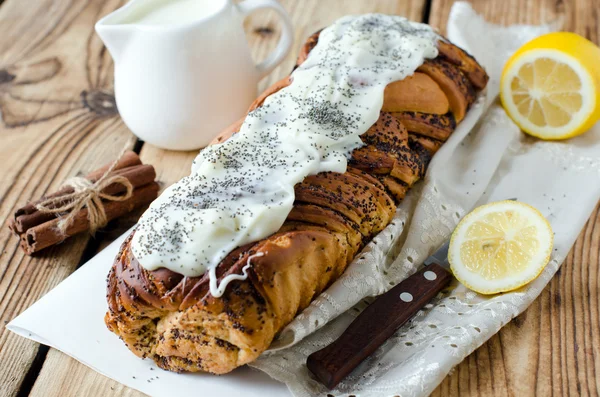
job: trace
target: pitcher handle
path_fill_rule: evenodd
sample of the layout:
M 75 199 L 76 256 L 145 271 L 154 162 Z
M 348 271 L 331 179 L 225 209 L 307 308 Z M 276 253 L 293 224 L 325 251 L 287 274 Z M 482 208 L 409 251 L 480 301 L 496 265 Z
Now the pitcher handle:
M 239 9 L 244 17 L 257 10 L 264 9 L 272 9 L 281 17 L 282 23 L 282 33 L 276 48 L 271 52 L 267 58 L 256 66 L 261 79 L 270 73 L 285 57 L 288 54 L 293 42 L 293 26 L 290 18 L 286 10 L 275 0 L 246 0 L 238 4 Z

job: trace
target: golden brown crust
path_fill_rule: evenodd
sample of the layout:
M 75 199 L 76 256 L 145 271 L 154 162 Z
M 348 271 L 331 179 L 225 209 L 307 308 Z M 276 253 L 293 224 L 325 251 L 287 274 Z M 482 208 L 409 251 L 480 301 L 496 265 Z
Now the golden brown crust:
M 273 94 L 283 88 L 291 84 L 291 76 L 287 76 L 282 79 L 276 82 L 265 90 L 251 105 L 248 111 L 254 110 L 262 105 L 264 101 L 268 96 Z M 211 141 L 210 145 L 214 144 L 221 143 L 228 139 L 235 133 L 239 131 L 246 117 L 245 114 L 243 117 L 233 123 L 224 130 Z
M 354 151 L 346 174 L 327 172 L 310 176 L 295 186 L 296 202 L 285 223 L 277 233 L 263 240 L 234 250 L 218 265 L 216 271 L 218 280 L 230 274 L 239 274 L 252 256 L 247 280 L 232 282 L 220 299 L 209 294 L 209 275 L 188 278 L 166 269 L 147 271 L 141 266 L 130 251 L 131 235 L 124 243 L 108 276 L 107 298 L 109 310 L 104 319 L 108 328 L 119 336 L 136 355 L 153 359 L 161 368 L 174 371 L 205 371 L 222 374 L 253 360 L 269 346 L 278 332 L 338 277 L 366 243 L 389 224 L 395 213 L 397 203 L 403 199 L 409 187 L 423 177 L 431 156 L 454 130 L 456 123 L 452 113 L 444 114 L 450 108 L 459 121 L 474 98 L 473 86 L 480 88 L 488 81 L 484 71 L 465 53 L 444 44 L 440 59 L 432 60 L 425 73 L 389 89 L 384 106 L 407 102 L 424 84 L 438 95 L 436 101 L 414 101 L 413 113 L 400 106 L 395 114 L 382 112 L 378 120 L 361 138 L 365 145 Z M 252 104 L 250 111 L 260 106 L 268 96 L 290 84 L 290 78 L 286 77 L 273 85 Z M 318 40 L 318 31 L 303 45 L 298 62 L 304 61 Z M 241 118 L 212 142 L 222 142 L 238 131 L 243 122 Z M 440 91 L 446 99 L 446 105 L 439 100 Z
M 449 110 L 449 102 L 444 92 L 432 78 L 423 73 L 417 72 L 403 80 L 391 83 L 385 88 L 384 95 L 384 101 L 382 111 L 389 112 L 419 111 L 424 113 L 441 114 L 446 114 Z
M 235 133 L 239 131 L 246 117 L 245 115 L 241 118 L 233 123 L 225 129 L 212 140 L 209 145 L 221 143 L 228 139 Z
M 322 29 L 317 31 L 307 38 L 304 44 L 301 48 L 297 59 L 296 66 L 302 64 L 307 58 L 312 49 L 317 45 L 320 34 Z
M 476 89 L 481 90 L 485 87 L 489 79 L 489 77 L 485 71 L 470 54 L 446 40 L 440 40 L 438 43 L 438 48 L 440 57 L 458 66 L 461 71 L 469 80 Z
M 382 112 L 377 122 L 365 133 L 361 137 L 365 145 L 353 152 L 348 165 L 374 175 L 390 175 L 410 187 L 423 176 L 430 156 L 424 156 L 421 152 L 415 151 L 409 146 L 408 131 L 392 114 Z
M 443 142 L 438 140 L 426 137 L 411 133 L 409 133 L 409 141 L 412 145 L 419 144 L 431 155 L 435 154 L 439 149 L 442 146 Z
M 250 254 L 265 253 L 263 257 L 254 257 L 247 281 L 231 283 L 222 298 L 214 298 L 208 291 L 206 277 L 186 278 L 163 268 L 163 277 L 154 277 L 154 272 L 144 271 L 129 250 L 129 240 L 124 243 L 122 251 L 109 275 L 108 293 L 109 307 L 105 320 L 110 330 L 116 333 L 137 356 L 153 358 L 161 368 L 176 371 L 209 371 L 215 373 L 225 373 L 256 358 L 271 343 L 273 336 L 319 293 L 343 272 L 347 263 L 356 253 L 358 245 L 350 246 L 345 233 L 332 232 L 327 228 L 307 224 L 302 227 L 291 224 L 294 230 L 284 231 L 273 236 L 249 249 L 238 249 L 224 260 L 231 267 L 221 266 L 221 278 L 230 273 L 239 273 Z M 170 284 L 171 290 L 164 288 L 163 281 Z
M 447 140 L 456 127 L 456 122 L 452 113 L 441 115 L 430 114 L 419 112 L 403 112 L 399 113 L 392 113 L 406 128 L 409 132 L 442 141 Z
M 475 92 L 472 85 L 458 67 L 449 62 L 439 58 L 431 60 L 427 60 L 416 70 L 430 76 L 439 86 L 446 95 L 450 104 L 450 108 L 457 122 L 462 121 L 469 107 L 475 99 Z
M 291 76 L 287 76 L 282 79 L 276 82 L 265 90 L 251 105 L 249 109 L 249 112 L 254 110 L 262 105 L 267 97 L 288 86 L 291 84 L 292 80 Z
M 405 196 L 409 188 L 407 184 L 391 176 L 387 175 L 381 175 L 377 177 L 381 180 L 381 182 L 392 197 L 398 202 L 402 200 Z

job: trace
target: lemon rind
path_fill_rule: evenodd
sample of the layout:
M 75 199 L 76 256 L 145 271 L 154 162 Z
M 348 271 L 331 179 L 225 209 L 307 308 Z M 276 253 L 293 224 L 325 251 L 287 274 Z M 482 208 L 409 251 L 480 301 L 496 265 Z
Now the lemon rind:
M 539 210 L 525 203 L 510 201 L 501 201 L 484 205 L 473 211 L 460 221 L 452 235 L 448 254 L 448 258 L 452 272 L 459 281 L 469 289 L 482 294 L 493 294 L 515 290 L 527 284 L 539 276 L 549 262 L 553 244 L 553 235 L 551 227 Z M 457 247 L 457 239 L 461 238 L 468 227 L 474 220 L 492 212 L 501 212 L 501 206 L 510 209 L 515 209 L 521 212 L 529 211 L 532 216 L 527 219 L 536 219 L 539 223 L 538 231 L 547 232 L 547 236 L 540 236 L 540 242 L 546 242 L 546 246 L 541 248 L 536 257 L 526 269 L 514 276 L 496 280 L 488 280 L 475 273 L 468 271 L 460 262 L 460 251 Z
M 522 53 L 508 65 L 503 74 L 501 81 L 501 100 L 508 114 L 522 130 L 541 139 L 554 140 L 566 139 L 580 134 L 586 130 L 580 131 L 596 108 L 596 97 L 594 79 L 586 67 L 570 54 L 554 49 L 542 48 L 540 49 L 532 49 Z M 530 122 L 526 117 L 522 116 L 518 110 L 511 94 L 511 80 L 516 77 L 519 70 L 526 64 L 531 63 L 540 58 L 548 58 L 560 63 L 565 64 L 574 70 L 581 80 L 581 90 L 575 92 L 581 93 L 584 107 L 572 115 L 573 119 L 566 125 L 559 127 L 541 127 Z

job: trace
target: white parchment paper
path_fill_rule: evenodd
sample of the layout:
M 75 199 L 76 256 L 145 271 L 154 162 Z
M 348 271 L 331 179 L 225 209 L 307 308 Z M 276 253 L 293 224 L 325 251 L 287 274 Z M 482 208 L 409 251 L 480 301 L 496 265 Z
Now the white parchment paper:
M 157 369 L 151 361 L 139 359 L 129 352 L 118 338 L 106 330 L 103 320 L 105 310 L 105 278 L 123 237 L 116 241 L 8 325 L 11 331 L 59 349 L 107 376 L 153 396 L 190 395 L 233 395 L 242 393 L 246 396 L 283 395 L 307 396 L 356 394 L 362 396 L 423 396 L 429 394 L 455 365 L 488 339 L 536 298 L 554 274 L 567 254 L 600 197 L 600 129 L 598 125 L 585 135 L 563 142 L 543 142 L 524 136 L 506 115 L 496 100 L 500 73 L 504 62 L 516 48 L 534 37 L 552 30 L 552 26 L 521 26 L 501 27 L 487 23 L 473 12 L 468 3 L 455 3 L 447 26 L 450 40 L 468 51 L 485 66 L 491 78 L 488 88 L 472 108 L 466 118 L 432 161 L 425 181 L 412 190 L 400 207 L 393 224 L 377 236 L 337 282 L 317 299 L 286 328 L 269 352 L 251 365 L 265 372 L 277 381 L 249 368 L 241 368 L 228 375 L 217 377 L 205 374 L 174 374 Z M 537 207 L 549 220 L 555 232 L 555 249 L 550 263 L 539 278 L 517 291 L 486 297 L 473 293 L 456 282 L 421 311 L 412 322 L 401 329 L 333 391 L 328 391 L 313 378 L 305 366 L 306 357 L 334 340 L 375 295 L 382 293 L 417 270 L 423 260 L 447 239 L 460 218 L 478 204 L 513 197 Z

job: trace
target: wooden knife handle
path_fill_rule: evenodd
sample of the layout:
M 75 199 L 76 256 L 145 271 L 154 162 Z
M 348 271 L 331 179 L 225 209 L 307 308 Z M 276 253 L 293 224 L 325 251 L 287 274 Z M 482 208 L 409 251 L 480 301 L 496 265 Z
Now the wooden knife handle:
M 359 315 L 336 341 L 322 349 L 311 354 L 307 359 L 307 367 L 327 388 L 332 389 L 366 358 L 370 355 L 390 337 L 394 334 L 396 330 L 411 318 L 449 283 L 452 277 L 450 273 L 442 267 L 436 264 L 431 264 L 406 279 L 384 294 L 380 296 Z

